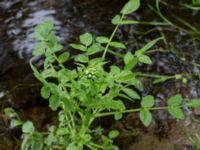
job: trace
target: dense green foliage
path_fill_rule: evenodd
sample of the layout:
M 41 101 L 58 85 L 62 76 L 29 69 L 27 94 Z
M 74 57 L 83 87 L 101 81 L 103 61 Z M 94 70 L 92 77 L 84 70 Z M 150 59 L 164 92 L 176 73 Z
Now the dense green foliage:
M 115 49 L 128 49 L 122 42 L 112 40 L 115 34 L 120 25 L 127 24 L 134 24 L 138 21 L 130 20 L 124 20 L 125 15 L 132 13 L 138 9 L 140 5 L 140 0 L 129 0 L 122 9 L 120 13 L 113 18 L 112 23 L 116 26 L 110 37 L 102 36 L 95 37 L 90 33 L 85 33 L 79 36 L 80 43 L 76 44 L 70 44 L 70 48 L 77 51 L 78 54 L 71 56 L 70 51 L 62 52 L 63 45 L 59 44 L 56 36 L 53 31 L 53 21 L 46 21 L 36 27 L 35 32 L 35 37 L 38 41 L 33 52 L 33 56 L 45 56 L 43 67 L 40 72 L 30 61 L 30 64 L 36 78 L 42 83 L 41 94 L 42 97 L 49 100 L 49 107 L 54 111 L 58 111 L 59 124 L 50 126 L 46 133 L 41 133 L 36 130 L 32 122 L 28 121 L 23 124 L 23 137 L 22 150 L 79 150 L 88 149 L 95 150 L 99 149 L 114 150 L 119 148 L 113 144 L 113 139 L 117 137 L 120 133 L 116 130 L 110 131 L 107 136 L 103 133 L 103 128 L 91 125 L 96 118 L 113 115 L 116 120 L 122 119 L 124 113 L 138 112 L 140 119 L 144 126 L 148 127 L 152 120 L 152 116 L 151 111 L 165 109 L 175 118 L 180 119 L 184 119 L 183 107 L 200 107 L 200 99 L 191 100 L 183 105 L 183 97 L 179 94 L 170 97 L 166 106 L 162 107 L 154 107 L 155 100 L 152 95 L 141 96 L 139 92 L 143 90 L 143 86 L 139 79 L 140 72 L 133 72 L 133 69 L 138 63 L 151 64 L 153 60 L 145 53 L 159 41 L 164 39 L 160 37 L 149 42 L 142 48 L 134 52 L 128 50 L 123 56 L 118 58 L 123 61 L 123 66 L 119 66 L 116 62 L 110 62 L 106 57 L 106 53 L 116 54 Z M 134 109 L 127 109 L 124 104 L 125 99 L 132 102 L 140 101 L 140 108 Z M 160 77 L 153 82 L 157 83 L 162 82 L 171 78 L 182 79 L 181 75 L 176 75 L 172 77 Z M 67 68 L 66 65 L 69 61 L 74 63 L 73 68 Z M 13 111 L 6 110 L 7 114 L 13 114 Z M 197 0 L 192 3 L 198 3 Z

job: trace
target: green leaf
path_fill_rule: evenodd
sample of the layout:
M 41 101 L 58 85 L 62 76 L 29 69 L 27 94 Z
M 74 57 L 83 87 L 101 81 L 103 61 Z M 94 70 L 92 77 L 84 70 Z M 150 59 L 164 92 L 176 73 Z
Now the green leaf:
M 39 26 L 36 26 L 34 34 L 34 37 L 38 40 L 39 40 L 43 41 L 44 39 L 42 35 L 42 32 L 45 32 L 43 27 L 38 25 Z
M 14 117 L 18 118 L 18 115 L 13 108 L 8 108 L 10 107 L 4 109 L 4 111 L 5 115 L 10 118 L 14 118 Z
M 45 29 L 45 30 L 49 32 L 50 31 L 53 29 L 54 25 L 53 21 L 51 20 L 47 20 L 45 21 L 41 24 Z
M 116 111 L 118 112 L 115 112 L 114 116 L 115 120 L 120 120 L 121 119 L 123 115 L 122 116 L 122 112 Z
M 192 0 L 192 3 L 195 5 L 200 5 L 200 0 Z
M 100 43 L 104 44 L 109 42 L 109 38 L 104 36 L 98 36 L 96 39 L 97 42 Z
M 112 42 L 111 41 L 110 46 L 123 49 L 126 49 L 126 47 L 123 43 L 119 42 Z
M 112 139 L 118 137 L 120 133 L 119 132 L 118 130 L 111 130 L 108 135 L 108 137 Z
M 121 11 L 122 14 L 129 14 L 137 10 L 140 6 L 140 0 L 129 0 L 124 6 Z
M 70 44 L 70 48 L 71 47 L 78 50 L 85 51 L 88 49 L 84 46 L 80 44 Z
M 133 101 L 130 97 L 122 93 L 121 93 L 117 95 L 128 100 Z
M 66 128 L 59 127 L 56 132 L 56 135 L 65 135 L 69 133 L 69 130 Z
M 54 134 L 50 133 L 47 137 L 46 141 L 45 141 L 48 146 L 52 146 L 51 145 L 55 139 Z
M 139 117 L 140 115 L 140 120 L 141 120 L 144 126 L 148 127 L 150 124 L 152 120 L 152 116 L 150 111 L 146 109 L 142 109 L 140 112 Z
M 59 96 L 55 95 L 52 95 L 49 100 L 49 107 L 54 111 L 58 109 L 56 108 L 58 108 L 60 103 Z
M 117 110 L 123 110 L 121 111 L 125 110 L 125 107 L 122 101 L 118 100 L 109 100 L 107 104 L 107 108 L 109 108 Z
M 51 49 L 54 53 L 55 52 L 59 51 L 64 48 L 63 47 L 61 44 L 56 43 L 56 45 L 55 43 L 53 47 L 51 47 Z
M 75 61 L 78 62 L 87 63 L 89 60 L 88 56 L 83 54 L 78 54 L 80 55 L 75 56 Z
M 30 145 L 31 145 L 33 140 L 32 139 L 31 135 L 25 135 L 23 139 L 22 144 L 21 146 L 22 150 L 29 150 Z
M 49 21 L 46 21 L 36 27 L 35 30 L 34 35 L 37 40 L 41 40 L 42 42 L 46 37 L 47 39 L 47 37 L 52 29 L 53 29 L 53 21 L 51 20 L 47 20 Z
M 55 95 L 59 95 L 59 87 L 54 83 L 50 83 L 49 81 L 48 86 L 50 89 L 51 93 Z
M 81 35 L 80 36 L 80 41 L 83 45 L 88 46 L 92 43 L 93 39 L 91 34 L 87 32 Z
M 110 67 L 110 72 L 114 75 L 116 75 L 120 73 L 120 68 L 117 66 L 114 65 Z
M 34 47 L 34 50 L 32 54 L 35 56 L 43 55 L 45 52 L 46 43 L 44 42 L 39 42 L 41 43 L 37 43 Z
M 81 150 L 81 148 L 77 146 L 73 143 L 72 143 L 68 145 L 66 149 L 67 150 Z
M 47 41 L 50 48 L 51 48 L 55 46 L 55 44 L 58 44 L 57 36 L 56 35 L 51 33 L 50 35 L 49 33 L 45 40 L 46 43 Z M 48 33 L 48 32 L 47 31 L 47 33 Z
M 71 102 L 69 97 L 66 93 L 62 93 L 61 96 L 61 101 L 62 101 L 66 111 L 69 111 L 74 112 L 75 110 L 75 105 L 74 107 L 72 100 Z
M 44 85 L 41 89 L 41 96 L 46 99 L 48 99 L 50 95 L 50 88 L 48 86 Z
M 193 99 L 189 101 L 186 103 L 187 108 L 188 107 L 200 107 L 200 99 Z
M 16 127 L 20 125 L 22 125 L 22 121 L 21 121 L 17 119 L 11 119 L 10 123 L 10 127 L 11 129 Z
M 127 52 L 124 56 L 123 60 L 125 64 L 128 64 L 133 58 L 134 60 L 134 55 L 130 52 Z
M 41 138 L 37 137 L 37 140 L 33 142 L 35 143 L 32 144 L 32 150 L 43 150 L 43 140 L 41 136 Z
M 55 69 L 53 68 L 47 68 L 49 69 L 45 69 L 41 74 L 43 77 L 44 78 L 55 77 L 56 78 L 57 77 L 57 73 Z
M 68 60 L 70 54 L 68 53 L 70 52 L 66 52 L 62 53 L 60 56 L 59 54 L 58 60 L 61 62 L 59 63 L 63 63 Z
M 143 47 L 141 49 L 136 51 L 136 53 L 135 53 L 137 57 L 138 57 L 143 54 L 148 50 L 160 40 L 164 39 L 162 38 L 164 37 L 161 37 L 157 38 L 149 42 Z
M 183 98 L 182 97 L 180 94 L 176 94 L 176 95 L 169 98 L 168 103 L 169 106 L 180 106 L 182 103 Z
M 90 59 L 90 61 L 88 62 L 90 66 L 94 66 L 98 64 L 103 64 L 104 59 L 100 57 L 95 57 L 97 58 Z
M 101 51 L 103 49 L 100 43 L 94 43 L 88 48 L 87 53 L 88 55 L 92 55 L 96 53 Z
M 143 91 L 144 89 L 144 87 L 142 83 L 139 79 L 135 79 L 130 81 L 130 85 L 132 85 L 137 89 L 140 91 Z
M 35 129 L 33 123 L 31 121 L 27 121 L 23 124 L 22 129 L 23 133 L 33 133 Z
M 168 108 L 168 112 L 175 118 L 184 120 L 182 119 L 184 119 L 184 114 L 181 108 L 173 106 L 169 106 Z
M 135 57 L 127 63 L 124 68 L 124 70 L 130 70 L 134 68 L 137 64 L 138 63 L 138 59 L 139 58 Z
M 133 99 L 140 99 L 140 97 L 137 92 L 134 91 L 134 90 L 127 88 L 122 89 L 123 92 L 127 94 L 127 95 Z
M 144 108 L 147 107 L 152 107 L 154 104 L 154 97 L 152 95 L 148 95 L 148 96 L 143 97 L 141 102 L 141 106 Z
M 152 62 L 149 56 L 145 55 L 140 55 L 138 59 L 140 62 L 147 64 L 151 64 Z
M 33 65 L 30 60 L 29 64 L 30 63 L 31 68 L 33 71 L 34 72 L 34 76 L 44 84 L 46 83 L 45 79 L 43 77 Z
M 121 19 L 120 15 L 116 15 L 112 20 L 112 24 L 117 25 L 115 24 L 120 24 L 121 20 Z
M 137 57 L 134 56 L 131 52 L 127 52 L 125 55 L 123 61 L 124 59 L 125 66 L 124 70 L 129 70 L 133 68 L 134 66 L 135 68 L 135 64 L 136 65 L 138 61 Z
M 125 82 L 130 81 L 135 79 L 138 74 L 137 73 L 133 73 L 127 70 L 126 70 L 122 71 L 122 72 L 118 74 L 117 78 L 117 82 Z
M 153 82 L 153 84 L 157 84 L 163 82 L 164 82 L 169 79 L 171 79 L 171 77 L 160 77 L 162 78 L 155 79 Z
M 44 68 L 45 70 L 50 67 L 53 62 L 55 61 L 55 57 L 51 55 L 49 56 L 47 56 L 44 62 Z

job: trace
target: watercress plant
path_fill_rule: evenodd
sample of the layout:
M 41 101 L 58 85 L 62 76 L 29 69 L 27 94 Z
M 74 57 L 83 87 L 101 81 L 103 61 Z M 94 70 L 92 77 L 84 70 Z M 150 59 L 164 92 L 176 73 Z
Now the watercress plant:
M 115 34 L 120 25 L 125 24 L 124 16 L 134 12 L 140 7 L 140 0 L 129 0 L 122 9 L 120 13 L 113 18 L 112 23 L 116 26 L 110 37 L 102 36 L 95 37 L 87 32 L 79 36 L 80 44 L 69 44 L 72 49 L 80 52 L 72 57 L 68 51 L 61 51 L 63 47 L 58 41 L 56 36 L 53 31 L 53 21 L 46 21 L 36 27 L 35 32 L 35 37 L 38 41 L 33 52 L 33 56 L 44 56 L 43 68 L 39 70 L 30 61 L 30 65 L 36 78 L 42 83 L 41 96 L 49 101 L 49 107 L 54 111 L 58 111 L 59 124 L 57 126 L 53 125 L 49 127 L 47 132 L 41 133 L 36 130 L 32 122 L 28 121 L 23 124 L 23 135 L 22 150 L 26 150 L 30 149 L 35 150 L 79 150 L 88 149 L 95 150 L 99 149 L 112 150 L 116 150 L 119 148 L 113 144 L 113 139 L 117 137 L 120 133 L 116 130 L 112 130 L 107 135 L 103 134 L 103 129 L 100 127 L 96 127 L 92 124 L 96 118 L 113 115 L 116 121 L 121 119 L 124 113 L 139 112 L 140 119 L 145 126 L 149 126 L 152 120 L 151 110 L 167 109 L 173 117 L 180 119 L 184 119 L 184 115 L 182 107 L 193 107 L 200 106 L 200 100 L 189 101 L 186 105 L 182 104 L 183 97 L 179 94 L 171 97 L 168 102 L 168 106 L 162 107 L 154 107 L 154 98 L 151 94 L 143 97 L 137 92 L 143 90 L 142 84 L 138 78 L 141 72 L 133 72 L 133 68 L 136 67 L 137 63 L 151 64 L 152 60 L 146 53 L 152 46 L 162 39 L 161 37 L 151 41 L 140 49 L 134 52 L 128 50 L 123 56 L 124 67 L 118 66 L 115 62 L 111 62 L 105 57 L 108 52 L 116 54 L 117 52 L 113 49 L 128 49 L 122 42 L 112 40 Z M 132 102 L 141 100 L 141 107 L 136 109 L 126 109 L 123 101 L 128 100 Z M 66 68 L 68 61 L 73 62 L 73 68 Z M 97 54 L 103 54 L 100 58 Z

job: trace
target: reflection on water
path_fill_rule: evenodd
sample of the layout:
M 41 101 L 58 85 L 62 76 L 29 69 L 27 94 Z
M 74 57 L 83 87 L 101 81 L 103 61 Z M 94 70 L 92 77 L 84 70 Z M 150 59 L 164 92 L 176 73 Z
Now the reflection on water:
M 15 51 L 17 51 L 18 55 L 21 58 L 19 59 L 23 59 L 25 58 L 31 54 L 33 47 L 33 46 L 35 43 L 34 37 L 33 35 L 34 31 L 34 27 L 38 24 L 45 20 L 53 20 L 57 28 L 58 26 L 59 28 L 60 22 L 55 20 L 57 19 L 52 16 L 57 12 L 54 10 L 41 10 L 30 14 L 29 14 L 27 19 L 23 20 L 19 29 L 15 29 L 12 27 L 11 27 L 12 29 L 8 31 L 12 33 L 13 33 L 13 31 L 17 34 L 13 35 L 19 37 L 15 39 L 12 44 Z M 18 31 L 17 33 L 15 32 Z M 9 32 L 8 34 L 10 35 Z M 24 35 L 21 35 L 22 34 Z
M 0 98 L 3 98 L 5 96 L 6 92 L 2 91 L 0 91 Z
M 78 35 L 86 31 L 89 31 L 97 34 L 99 33 L 98 29 L 106 31 L 111 29 L 110 19 L 113 15 L 117 9 L 110 10 L 106 13 L 106 9 L 99 8 L 96 4 L 97 2 L 93 1 L 89 2 L 86 1 L 82 3 L 78 2 L 73 4 L 70 0 L 62 0 L 58 2 L 54 0 L 44 1 L 46 0 L 36 1 L 30 1 L 32 2 L 26 1 L 14 1 L 10 2 L 4 1 L 0 3 L 0 4 L 4 11 L 0 16 L 5 14 L 5 19 L 1 21 L 7 28 L 6 33 L 8 37 L 12 42 L 12 49 L 17 53 L 19 58 L 27 60 L 31 57 L 31 52 L 33 48 L 35 41 L 33 36 L 34 28 L 37 24 L 49 19 L 53 20 L 55 24 L 55 30 L 62 43 L 66 45 L 70 41 L 74 40 Z M 114 3 L 104 0 L 99 3 L 105 5 L 108 3 Z M 88 6 L 88 10 L 84 9 Z M 116 2 L 115 5 L 119 7 Z
M 57 20 L 55 16 L 56 14 L 56 10 L 48 8 L 43 8 L 41 2 L 43 1 L 38 2 L 36 1 L 34 2 L 30 2 L 22 3 L 20 7 L 16 10 L 15 15 L 10 18 L 6 19 L 7 29 L 7 34 L 10 39 L 14 39 L 12 41 L 12 46 L 13 50 L 17 53 L 20 59 L 25 59 L 30 58 L 33 47 L 35 43 L 34 37 L 33 35 L 34 31 L 34 27 L 44 21 L 49 19 L 53 20 L 55 24 L 57 29 L 61 28 L 60 24 L 61 25 L 60 21 Z

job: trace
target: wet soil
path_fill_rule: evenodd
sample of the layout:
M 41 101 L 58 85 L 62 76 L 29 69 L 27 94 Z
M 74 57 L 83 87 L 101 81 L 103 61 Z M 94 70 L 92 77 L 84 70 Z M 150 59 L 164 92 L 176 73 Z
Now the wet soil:
M 100 0 L 61 0 L 58 2 L 54 0 L 35 0 L 31 1 L 23 0 L 14 0 L 10 1 L 4 0 L 0 0 L 0 97 L 1 112 L 7 106 L 12 107 L 18 112 L 22 120 L 33 120 L 38 130 L 45 130 L 49 123 L 56 123 L 55 113 L 49 110 L 47 101 L 41 99 L 39 90 L 41 85 L 33 76 L 28 61 L 31 57 L 31 53 L 35 41 L 33 37 L 34 27 L 38 24 L 47 19 L 52 19 L 55 23 L 55 31 L 58 36 L 60 41 L 64 46 L 65 51 L 68 47 L 68 43 L 78 41 L 79 34 L 86 32 L 90 32 L 96 35 L 109 35 L 112 31 L 113 27 L 110 20 L 121 8 L 126 0 Z M 140 48 L 149 41 L 161 35 L 161 33 L 165 35 L 168 44 L 160 43 L 153 50 L 163 50 L 150 53 L 154 64 L 148 66 L 139 64 L 137 68 L 144 72 L 156 74 L 169 75 L 183 73 L 188 81 L 186 85 L 179 81 L 171 80 L 154 86 L 151 78 L 141 78 L 145 86 L 145 89 L 142 95 L 151 94 L 156 97 L 156 105 L 159 106 L 165 105 L 167 97 L 179 92 L 186 98 L 193 98 L 200 97 L 200 89 L 199 80 L 194 74 L 199 74 L 199 69 L 195 63 L 199 63 L 200 48 L 199 35 L 192 36 L 187 33 L 170 26 L 161 27 L 155 26 L 133 25 L 121 27 L 117 33 L 116 40 L 122 40 L 128 45 L 128 49 L 132 51 Z M 199 118 L 200 114 L 198 108 L 195 112 L 185 109 L 186 121 L 179 121 L 175 120 L 165 111 L 159 111 L 153 112 L 154 120 L 149 129 L 143 127 L 138 118 L 138 114 L 129 114 L 117 123 L 109 124 L 102 119 L 101 124 L 106 129 L 119 129 L 121 133 L 120 137 L 114 142 L 123 150 L 132 150 L 136 149 L 145 150 L 195 150 L 188 136 L 193 136 L 197 133 L 200 133 Z M 0 150 L 19 149 L 21 129 L 17 128 L 11 129 L 1 113 L 0 118 Z M 175 9 L 162 4 L 162 12 L 171 20 L 175 23 L 185 28 L 185 26 L 176 20 L 177 16 L 187 21 L 198 28 L 200 28 L 200 21 L 199 12 L 182 9 Z M 127 17 L 143 21 L 162 21 L 146 4 L 154 6 L 154 2 L 146 0 L 137 12 Z M 42 58 L 33 59 L 39 68 L 40 67 Z M 175 6 L 179 6 L 178 2 L 168 0 L 169 4 L 173 4 Z M 182 1 L 186 3 L 191 3 L 188 1 Z

